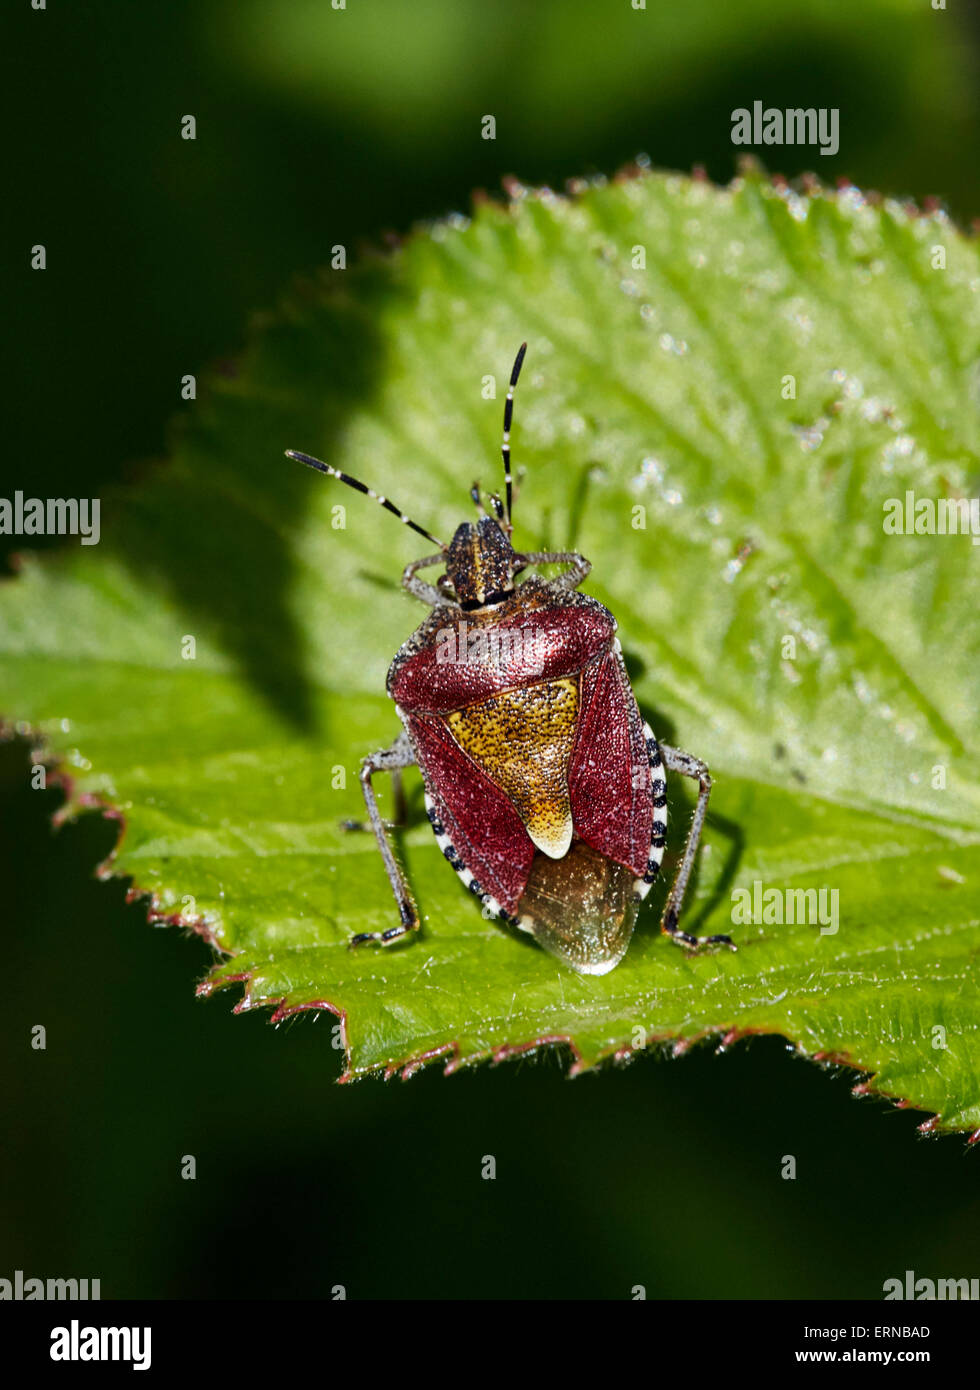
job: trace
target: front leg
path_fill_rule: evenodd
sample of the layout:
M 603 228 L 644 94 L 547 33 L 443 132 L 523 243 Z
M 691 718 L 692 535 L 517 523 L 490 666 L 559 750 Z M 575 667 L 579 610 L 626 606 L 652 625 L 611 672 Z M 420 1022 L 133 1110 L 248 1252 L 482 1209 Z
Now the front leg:
M 521 555 L 517 557 L 522 566 L 537 564 L 552 564 L 563 563 L 569 565 L 568 569 L 551 581 L 555 586 L 565 589 L 575 589 L 582 583 L 591 571 L 591 562 L 582 555 L 572 552 L 536 552 Z
M 688 881 L 698 849 L 704 823 L 711 786 L 711 778 L 707 767 L 702 761 L 682 751 L 661 743 L 660 748 L 664 766 L 669 770 L 678 772 L 697 781 L 699 785 L 698 797 L 682 860 L 674 880 L 663 914 L 661 929 L 677 943 L 691 949 L 698 949 L 707 945 L 727 945 L 733 950 L 738 949 L 728 935 L 721 935 L 699 938 L 680 930 L 678 921 Z
M 390 748 L 371 755 L 362 761 L 360 779 L 371 827 L 378 845 L 399 911 L 400 925 L 382 931 L 361 933 L 351 937 L 350 946 L 355 947 L 370 941 L 385 946 L 419 929 L 418 913 L 403 873 L 393 853 L 384 822 L 381 817 L 372 783 L 374 772 L 389 771 L 400 783 L 399 770 L 416 764 L 415 755 L 407 735 L 403 730 Z
M 435 586 L 427 583 L 417 577 L 417 570 L 445 563 L 445 555 L 441 552 L 438 554 L 424 557 L 412 562 L 404 569 L 401 582 L 403 587 L 416 598 L 433 607 L 445 604 L 448 598 Z

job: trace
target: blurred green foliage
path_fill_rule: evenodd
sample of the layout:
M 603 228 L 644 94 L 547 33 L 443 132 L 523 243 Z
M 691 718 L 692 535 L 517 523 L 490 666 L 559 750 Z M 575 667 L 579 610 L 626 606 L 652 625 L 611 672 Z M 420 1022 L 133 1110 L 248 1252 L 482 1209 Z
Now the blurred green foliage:
M 352 1296 L 623 1295 L 638 1281 L 654 1296 L 879 1296 L 882 1280 L 907 1268 L 943 1276 L 975 1273 L 980 1203 L 957 1141 L 913 1145 L 914 1117 L 855 1102 L 770 1042 L 565 1084 L 547 1063 L 453 1079 L 423 1075 L 408 1086 L 331 1088 L 327 1029 L 302 1018 L 277 1032 L 191 998 L 190 979 L 208 965 L 203 946 L 149 928 L 121 884 L 94 881 L 90 868 L 112 845 L 115 827 L 92 817 L 51 837 L 48 820 L 59 796 L 29 791 L 23 745 L 0 746 L 0 875 L 9 977 L 2 1029 L 7 1111 L 0 1205 L 1 1270 L 101 1276 L 105 1295 L 326 1295 L 340 1281 Z M 22 119 L 8 125 L 6 169 L 10 433 L 1 496 L 22 485 L 41 495 L 94 495 L 164 449 L 167 420 L 180 412 L 179 377 L 238 351 L 251 313 L 273 302 L 291 273 L 315 271 L 333 244 L 379 243 L 384 230 L 466 207 L 473 188 L 495 189 L 504 173 L 561 186 L 566 176 L 614 168 L 644 150 L 655 164 L 731 175 L 730 110 L 758 98 L 773 106 L 839 106 L 842 148 L 834 159 L 792 148 L 769 151 L 768 166 L 791 176 L 809 167 L 901 195 L 940 195 L 962 223 L 978 215 L 977 18 L 965 5 L 934 12 L 924 0 L 821 0 L 804 8 L 754 0 L 725 8 L 710 0 L 632 11 L 626 0 L 582 4 L 348 0 L 348 8 L 267 0 L 98 0 L 8 16 L 7 97 Z M 181 1154 L 198 1155 L 198 1182 L 177 1180 Z M 47 244 L 48 271 L 29 271 L 29 246 Z M 498 1155 L 498 1181 L 479 1180 L 482 1154 Z M 48 1051 L 29 1050 L 29 1027 L 48 1026 Z M 778 1179 L 784 1153 L 798 1155 L 798 1180 Z M 183 114 L 197 116 L 198 140 L 178 139 Z M 497 141 L 480 140 L 481 117 L 495 115 Z

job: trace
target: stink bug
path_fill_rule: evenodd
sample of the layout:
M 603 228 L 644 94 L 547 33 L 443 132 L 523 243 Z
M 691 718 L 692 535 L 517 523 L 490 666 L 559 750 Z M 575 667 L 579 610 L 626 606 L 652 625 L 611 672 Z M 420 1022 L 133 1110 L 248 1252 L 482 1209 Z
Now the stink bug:
M 478 520 L 461 524 L 447 546 L 361 482 L 306 454 L 288 450 L 287 455 L 368 495 L 439 549 L 406 566 L 402 586 L 433 610 L 397 653 L 388 672 L 387 688 L 404 728 L 391 746 L 364 759 L 360 776 L 368 814 L 399 909 L 400 923 L 386 930 L 358 935 L 350 942 L 388 945 L 419 929 L 417 908 L 390 845 L 371 782 L 375 772 L 392 772 L 400 798 L 400 770 L 417 764 L 422 774 L 427 814 L 440 849 L 468 889 L 482 901 L 485 913 L 532 935 L 545 949 L 581 974 L 602 975 L 617 966 L 627 950 L 639 906 L 659 874 L 665 846 L 667 817 L 665 768 L 696 780 L 699 796 L 683 855 L 663 912 L 662 930 L 686 948 L 733 943 L 728 936 L 693 937 L 677 924 L 704 823 L 711 782 L 704 762 L 659 742 L 640 715 L 622 658 L 615 617 L 594 598 L 576 592 L 592 567 L 579 553 L 519 553 L 512 548 L 510 435 L 514 393 L 527 347 L 523 343 L 514 364 L 505 406 L 502 450 L 505 500 L 494 494 L 487 513 L 477 484 L 471 490 Z M 526 568 L 544 564 L 565 566 L 557 578 L 515 580 Z M 434 586 L 418 578 L 418 570 L 442 564 L 445 572 Z

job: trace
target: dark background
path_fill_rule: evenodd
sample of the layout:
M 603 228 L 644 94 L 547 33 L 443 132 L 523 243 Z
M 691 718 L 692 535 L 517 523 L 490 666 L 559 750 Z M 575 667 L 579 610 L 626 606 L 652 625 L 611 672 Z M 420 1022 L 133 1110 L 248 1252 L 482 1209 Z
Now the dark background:
M 25 743 L 0 744 L 0 918 L 3 928 L 3 1136 L 0 1164 L 0 1275 L 100 1276 L 104 1297 L 316 1296 L 342 1283 L 350 1297 L 625 1296 L 642 1283 L 649 1297 L 878 1297 L 888 1276 L 975 1277 L 980 1236 L 976 1159 L 960 1138 L 918 1140 L 915 1114 L 849 1096 L 852 1074 L 822 1072 L 771 1038 L 567 1082 L 559 1053 L 446 1079 L 436 1067 L 410 1081 L 339 1086 L 328 1018 L 299 1017 L 273 1031 L 261 1017 L 233 1017 L 226 997 L 199 1003 L 192 991 L 210 961 L 201 941 L 148 925 L 122 884 L 92 877 L 115 838 L 112 824 L 93 815 L 53 833 L 59 793 L 29 791 Z M 775 0 L 696 0 L 634 12 L 627 1 L 495 3 L 477 0 L 352 0 L 338 13 L 324 0 L 106 0 L 36 12 L 23 0 L 7 9 L 5 158 L 6 460 L 0 496 L 21 485 L 42 496 L 94 496 L 164 450 L 181 378 L 239 350 L 253 312 L 270 307 L 291 277 L 323 264 L 333 243 L 372 244 L 419 219 L 467 209 L 475 187 L 496 192 L 505 173 L 561 188 L 568 176 L 615 169 L 643 150 L 658 165 L 732 176 L 731 109 L 743 105 L 840 107 L 841 151 L 760 150 L 772 171 L 848 178 L 896 196 L 939 196 L 963 226 L 980 214 L 978 47 L 966 4 L 935 12 L 926 0 L 829 0 L 793 8 Z M 48 270 L 30 272 L 29 247 L 47 245 Z M 180 1155 L 197 1155 L 197 1181 L 178 1179 Z M 179 139 L 180 116 L 197 116 L 197 141 Z M 30 1027 L 47 1026 L 48 1051 L 30 1050 Z M 21 540 L 0 537 L 1 575 Z M 482 1155 L 497 1156 L 497 1181 L 480 1179 Z M 496 116 L 496 142 L 479 138 L 484 114 Z M 796 1181 L 779 1176 L 784 1154 L 797 1156 Z

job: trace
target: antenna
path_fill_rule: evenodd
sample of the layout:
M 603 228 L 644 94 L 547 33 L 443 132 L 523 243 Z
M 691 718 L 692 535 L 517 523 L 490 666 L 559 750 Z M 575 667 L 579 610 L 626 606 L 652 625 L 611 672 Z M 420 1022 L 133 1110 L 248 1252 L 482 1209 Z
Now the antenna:
M 358 480 L 307 454 L 292 450 L 286 450 L 286 456 L 302 463 L 320 472 L 335 478 L 354 489 L 369 496 L 396 516 L 400 521 L 437 546 L 442 552 L 447 549 L 446 545 L 403 513 L 392 501 L 376 492 Z
M 511 373 L 510 382 L 505 404 L 504 416 L 503 437 L 501 449 L 504 468 L 506 503 L 506 525 L 510 531 L 512 528 L 511 516 L 512 508 L 512 482 L 510 460 L 510 434 L 512 419 L 514 390 L 518 381 L 528 344 L 524 342 L 520 347 Z

